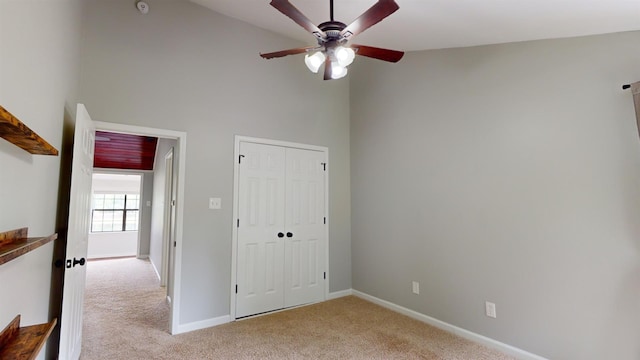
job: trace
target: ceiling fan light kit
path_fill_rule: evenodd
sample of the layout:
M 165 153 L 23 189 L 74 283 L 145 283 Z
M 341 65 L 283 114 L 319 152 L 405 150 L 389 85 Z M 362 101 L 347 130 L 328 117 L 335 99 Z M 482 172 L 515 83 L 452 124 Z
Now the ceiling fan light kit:
M 320 70 L 319 69 L 325 61 L 326 57 L 323 52 L 319 51 L 318 51 L 311 55 L 308 55 L 310 54 L 305 55 L 305 63 L 311 72 L 316 73 Z
M 260 54 L 263 58 L 268 59 L 298 54 L 305 53 L 305 63 L 311 72 L 318 73 L 320 68 L 324 63 L 324 80 L 338 79 L 344 77 L 348 72 L 347 68 L 354 60 L 356 55 L 364 56 L 390 62 L 397 62 L 403 57 L 404 52 L 355 44 L 347 45 L 351 38 L 379 22 L 399 9 L 394 0 L 380 0 L 349 25 L 333 20 L 333 0 L 330 0 L 330 21 L 322 23 L 317 26 L 313 23 L 287 0 L 272 0 L 270 4 L 279 11 L 290 18 L 299 25 L 316 37 L 318 47 L 305 47 Z
M 339 65 L 338 63 L 332 62 L 330 67 L 331 71 L 331 76 L 330 74 L 331 79 L 338 79 L 346 76 L 348 72 L 347 68 Z
M 341 66 L 345 67 L 349 65 L 354 61 L 355 57 L 355 52 L 352 48 L 342 46 L 338 46 L 334 51 L 337 61 Z

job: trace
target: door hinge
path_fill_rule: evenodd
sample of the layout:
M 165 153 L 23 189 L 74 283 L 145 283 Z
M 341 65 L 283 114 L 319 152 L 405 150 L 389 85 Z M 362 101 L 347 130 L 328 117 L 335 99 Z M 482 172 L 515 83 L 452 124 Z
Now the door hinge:
M 177 247 L 177 241 L 174 241 L 174 247 Z
M 237 219 L 237 228 L 239 228 L 239 219 Z
M 243 155 L 239 155 L 239 164 L 241 164 L 241 161 L 243 157 L 246 157 Z
M 237 295 L 238 291 L 238 286 L 236 283 L 235 288 L 235 292 Z
M 323 164 L 323 170 L 326 171 L 326 167 L 327 163 L 321 163 L 322 166 Z
M 327 218 L 325 216 L 324 218 L 324 224 L 328 223 L 327 222 Z
M 324 272 L 324 276 L 323 274 L 325 281 L 326 279 L 326 272 Z

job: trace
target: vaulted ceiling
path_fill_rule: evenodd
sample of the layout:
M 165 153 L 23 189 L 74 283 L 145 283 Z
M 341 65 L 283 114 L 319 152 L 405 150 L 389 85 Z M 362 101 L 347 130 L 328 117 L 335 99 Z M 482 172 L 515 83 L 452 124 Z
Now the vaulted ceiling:
M 358 36 L 358 43 L 406 51 L 460 47 L 541 39 L 569 37 L 635 30 L 640 30 L 640 1 L 626 0 L 407 0 L 396 0 L 400 8 L 397 12 Z M 301 41 L 313 45 L 314 41 L 312 36 L 269 5 L 270 0 L 190 0 L 215 11 L 226 15 Z M 335 19 L 348 24 L 374 4 L 377 0 L 334 0 Z M 317 24 L 329 20 L 329 0 L 290 0 L 292 4 Z M 264 51 L 281 49 L 260 49 Z

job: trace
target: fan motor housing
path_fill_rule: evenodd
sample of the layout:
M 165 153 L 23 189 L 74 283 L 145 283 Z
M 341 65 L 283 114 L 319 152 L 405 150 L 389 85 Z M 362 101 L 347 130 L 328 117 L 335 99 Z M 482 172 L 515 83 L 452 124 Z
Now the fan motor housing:
M 340 32 L 346 28 L 346 24 L 336 21 L 330 21 L 324 22 L 317 26 L 325 33 L 327 37 L 323 42 L 334 41 L 339 40 L 341 37 Z

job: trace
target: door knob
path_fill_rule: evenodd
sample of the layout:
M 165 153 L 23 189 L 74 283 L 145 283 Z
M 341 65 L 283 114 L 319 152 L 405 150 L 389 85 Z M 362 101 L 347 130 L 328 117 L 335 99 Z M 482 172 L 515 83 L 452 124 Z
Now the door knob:
M 276 235 L 280 238 L 284 237 L 284 234 L 281 232 L 280 232 Z
M 73 261 L 68 259 L 66 262 L 66 267 L 69 268 L 74 267 L 79 264 L 81 266 L 83 266 L 84 265 L 86 261 L 85 258 L 77 259 L 74 257 Z
M 286 236 L 290 238 L 294 235 L 290 232 L 287 232 Z

